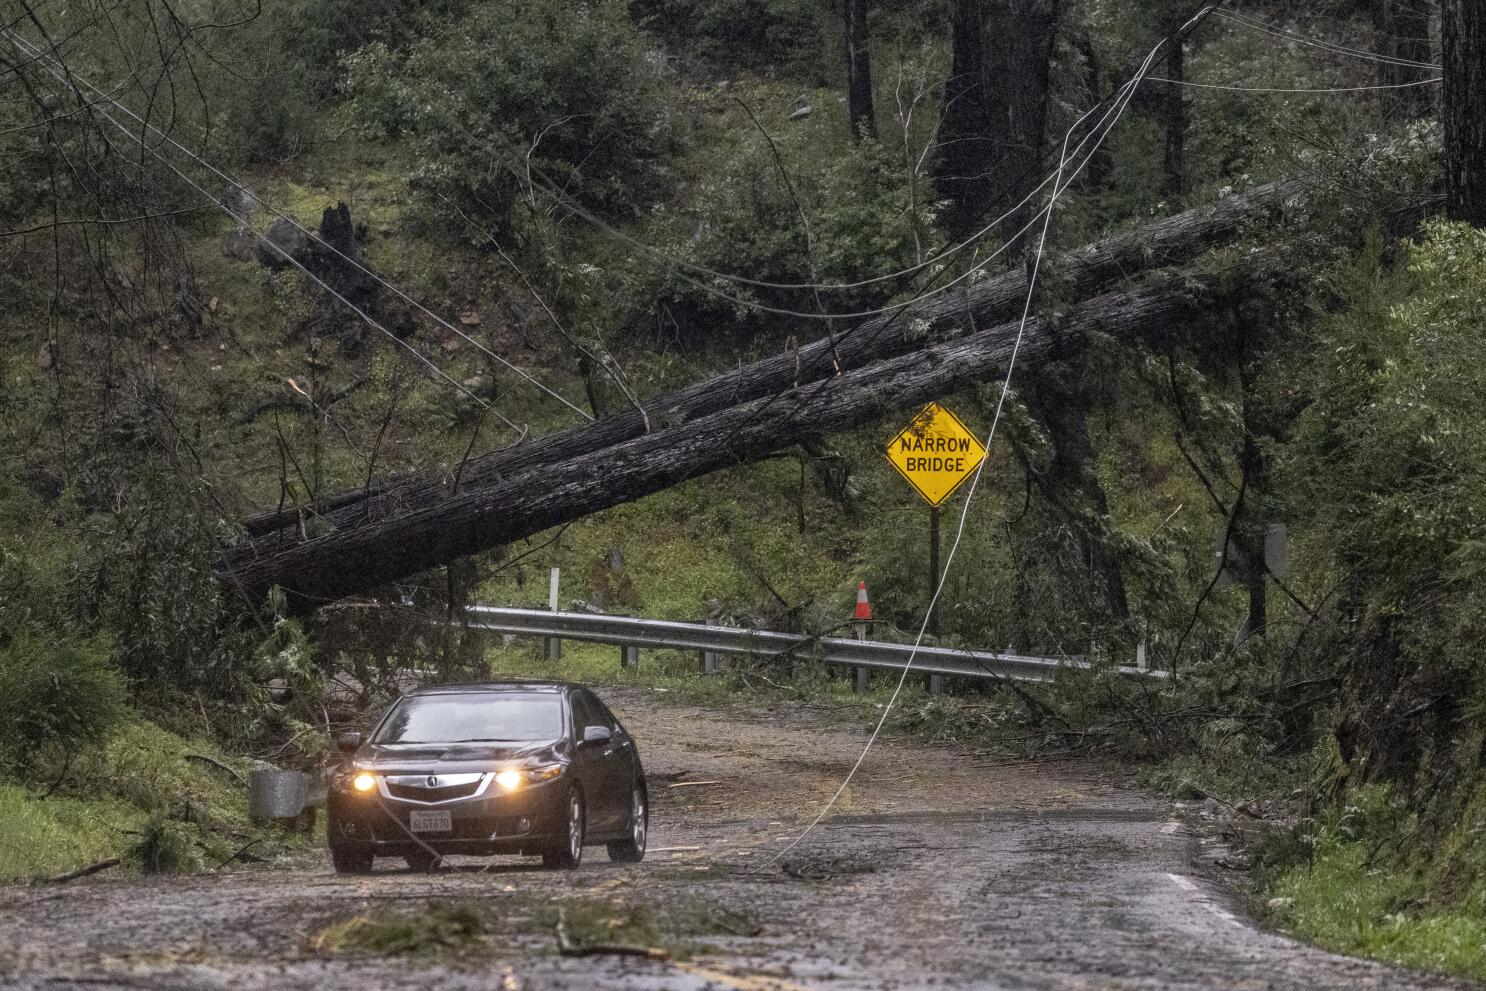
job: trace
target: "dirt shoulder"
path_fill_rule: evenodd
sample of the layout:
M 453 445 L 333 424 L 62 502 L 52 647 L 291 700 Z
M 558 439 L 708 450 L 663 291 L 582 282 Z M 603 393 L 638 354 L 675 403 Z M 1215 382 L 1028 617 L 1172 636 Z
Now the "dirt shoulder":
M 345 983 L 364 988 L 635 989 L 855 989 L 964 988 L 1416 989 L 1469 987 L 1324 953 L 1256 929 L 1192 868 L 1195 841 L 1160 802 L 1079 764 L 1024 762 L 885 739 L 875 748 L 835 812 L 797 848 L 775 860 L 831 795 L 860 752 L 867 734 L 806 706 L 787 704 L 756 710 L 668 704 L 639 689 L 603 693 L 639 741 L 650 776 L 654 815 L 650 857 L 638 867 L 611 866 L 597 847 L 577 873 L 543 872 L 522 859 L 464 860 L 433 874 L 414 874 L 389 863 L 366 877 L 336 877 L 325 863 L 170 879 L 92 879 L 67 886 L 0 889 L 0 987 L 312 988 Z M 475 905 L 485 928 L 456 950 L 421 956 L 349 956 L 326 951 L 325 931 L 360 916 L 421 918 L 431 901 Z M 665 947 L 669 959 L 560 955 L 554 926 L 559 909 L 572 930 L 590 941 L 649 942 Z

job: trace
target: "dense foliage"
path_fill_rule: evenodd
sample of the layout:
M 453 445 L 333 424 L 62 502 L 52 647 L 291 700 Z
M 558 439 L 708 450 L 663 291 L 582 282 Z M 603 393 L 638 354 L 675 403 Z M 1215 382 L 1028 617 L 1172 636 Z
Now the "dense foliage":
M 617 1 L 522 2 L 483 5 L 399 51 L 377 42 L 347 57 L 347 88 L 357 120 L 380 134 L 403 139 L 413 164 L 409 180 L 446 216 L 457 217 L 463 210 L 501 230 L 508 227 L 519 190 L 532 183 L 567 192 L 589 205 L 610 210 L 643 194 L 650 167 L 669 142 L 670 123 L 664 112 L 656 71 L 641 38 Z
M 304 625 L 218 581 L 218 556 L 254 514 L 280 510 L 287 525 L 254 535 L 269 544 L 325 533 L 325 496 L 422 469 L 458 491 L 468 457 L 571 426 L 572 413 L 530 387 L 530 374 L 599 418 L 689 380 L 856 326 L 821 314 L 883 309 L 922 296 L 943 308 L 1033 261 L 1032 242 L 1065 133 L 1079 121 L 1114 125 L 1068 164 L 1030 312 L 1055 335 L 1077 302 L 1063 250 L 1285 175 L 1305 179 L 1274 219 L 1226 233 L 1223 245 L 1166 274 L 1194 315 L 1136 335 L 1090 334 L 1014 377 L 1004 405 L 999 377 L 946 398 L 976 430 L 1000 429 L 973 504 L 956 497 L 944 515 L 945 544 L 958 547 L 937 618 L 940 639 L 1129 663 L 1136 651 L 1175 676 L 1174 693 L 1137 693 L 1113 677 L 1000 697 L 1025 736 L 1100 741 L 1162 764 L 1159 781 L 1241 798 L 1299 787 L 1316 801 L 1305 870 L 1352 865 L 1346 801 L 1368 809 L 1367 830 L 1434 837 L 1416 884 L 1386 891 L 1479 913 L 1481 846 L 1463 822 L 1479 813 L 1486 674 L 1474 645 L 1486 626 L 1486 447 L 1479 439 L 1486 242 L 1478 229 L 1434 220 L 1443 135 L 1433 88 L 1375 83 L 1409 62 L 1355 54 L 1432 51 L 1433 37 L 1389 38 L 1359 3 L 1246 4 L 1260 28 L 1214 14 L 1161 59 L 1125 109 L 1101 115 L 1157 42 L 1185 22 L 1195 5 L 1064 0 L 1036 31 L 998 6 L 698 0 L 296 0 L 85 3 L 42 7 L 32 28 L 67 40 L 61 65 L 7 41 L 0 53 L 24 85 L 0 106 L 0 328 L 0 744 L 9 777 L 31 783 L 128 731 L 130 706 L 164 723 L 310 765 L 333 727 L 422 673 L 472 678 L 489 663 L 481 642 L 445 622 L 477 598 L 544 603 L 548 567 L 563 567 L 565 596 L 594 607 L 828 631 L 841 623 L 845 591 L 867 579 L 886 635 L 915 634 L 928 596 L 927 514 L 879 457 L 899 415 L 885 399 L 882 418 L 535 539 L 334 604 Z M 193 866 L 193 834 L 169 815 L 144 823 L 131 855 L 150 871 Z M 295 230 L 342 201 L 346 250 L 435 313 L 442 324 Z M 957 141 L 987 142 L 1029 166 L 966 177 L 945 172 Z M 159 128 L 144 151 L 125 134 L 126 107 Z M 311 277 L 260 244 L 271 236 Z M 985 15 L 973 45 L 962 13 Z M 978 234 L 956 245 L 945 219 Z M 986 195 L 957 202 L 967 177 Z M 905 316 L 915 341 L 930 324 Z

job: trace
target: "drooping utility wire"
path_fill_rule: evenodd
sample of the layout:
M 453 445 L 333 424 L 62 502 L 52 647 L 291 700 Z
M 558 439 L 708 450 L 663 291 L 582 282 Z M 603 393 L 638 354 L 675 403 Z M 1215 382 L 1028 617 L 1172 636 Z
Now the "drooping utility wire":
M 1392 84 L 1380 84 L 1346 87 L 1318 88 L 1287 88 L 1246 86 L 1206 83 L 1151 76 L 1147 81 L 1200 89 L 1254 93 L 1301 94 L 1329 94 L 1401 89 L 1435 84 L 1442 82 L 1442 77 Z
M 534 183 L 569 211 L 616 240 L 660 260 L 668 268 L 685 269 L 716 279 L 750 287 L 779 290 L 845 291 L 903 278 L 928 268 L 943 265 L 946 260 L 978 242 L 993 231 L 1004 221 L 1014 216 L 1053 180 L 1053 173 L 1049 174 L 1014 206 L 964 239 L 911 266 L 888 273 L 852 282 L 827 283 L 805 282 L 790 283 L 766 280 L 720 271 L 677 257 L 614 226 L 584 207 L 542 172 L 533 168 Z M 478 142 L 478 137 L 464 128 L 466 134 Z M 861 314 L 842 314 L 833 316 L 844 318 Z M 525 179 L 521 173 L 512 168 L 518 179 Z
M 973 474 L 952 544 L 930 600 L 912 650 L 893 692 L 859 757 L 836 791 L 816 816 L 799 835 L 755 871 L 768 867 L 797 847 L 824 819 L 839 800 L 871 750 L 902 691 L 915 656 L 925 634 L 929 618 L 936 606 L 963 537 L 969 510 L 987 462 L 983 460 Z M 1056 184 L 1044 218 L 1043 228 L 1032 268 L 1024 310 L 985 446 L 989 450 L 997 429 L 1008 393 L 1016 359 L 1028 319 L 1053 208 L 1067 185 Z M 1129 84 L 1125 107 L 1133 97 L 1134 90 L 1145 78 L 1150 66 L 1161 49 L 1175 38 L 1178 43 L 1205 18 L 1217 9 L 1214 5 L 1202 9 L 1173 35 L 1162 40 L 1150 53 Z M 1066 164 L 1067 135 L 1065 135 L 1063 159 L 1059 166 Z M 1425 85 L 1439 80 L 1424 80 L 1410 85 Z M 1360 89 L 1395 88 L 1374 86 Z M 1273 91 L 1262 88 L 1253 88 L 1261 92 Z M 1324 93 L 1343 90 L 1319 90 Z
M 750 310 L 808 320 L 860 319 L 882 315 L 895 314 L 943 294 L 960 284 L 974 279 L 1038 223 L 1048 208 L 1037 212 L 1002 244 L 963 273 L 940 286 L 907 299 L 874 308 L 848 312 L 802 311 L 763 303 L 731 294 L 690 275 L 681 269 L 688 269 L 712 276 L 741 283 L 768 286 L 774 284 L 732 276 L 676 259 L 662 251 L 614 227 L 573 201 L 559 189 L 542 185 L 544 191 L 558 198 L 579 217 L 634 248 L 656 257 L 680 278 L 705 292 Z M 1128 83 L 1117 92 L 1105 113 L 1072 149 L 1070 155 L 1077 155 L 1092 140 L 1093 144 L 1078 164 L 1079 171 L 1090 161 L 1109 133 L 1112 123 L 1107 124 L 1122 106 L 1129 87 Z M 1013 215 L 1033 198 L 1036 192 L 1056 179 L 1055 171 L 1010 210 L 983 228 L 982 234 Z M 1104 104 L 1100 104 L 1083 115 L 1075 124 L 1075 129 Z M 456 121 L 454 125 L 475 140 L 481 140 Z M 518 179 L 524 177 L 511 166 Z
M 69 70 L 67 75 L 160 137 L 167 143 L 223 180 L 230 183 L 277 217 L 283 219 L 318 245 L 392 292 L 446 329 L 472 345 L 535 387 L 586 419 L 592 420 L 593 416 L 550 387 L 463 331 L 396 286 L 391 284 L 356 258 L 342 251 L 255 193 L 243 182 L 219 168 L 147 121 L 118 100 L 108 96 L 98 87 Z M 14 43 L 41 54 L 41 47 L 31 45 L 12 31 L 6 30 L 5 34 Z
M 611 380 L 641 417 L 646 433 L 652 431 L 649 414 L 629 383 L 624 373 L 607 349 L 601 346 L 602 354 L 597 354 L 568 329 L 527 274 L 505 250 L 493 233 L 479 224 L 454 202 L 439 194 L 441 199 L 451 208 L 477 233 L 486 238 L 499 256 L 521 280 L 530 295 L 537 303 L 557 331 L 579 353 L 604 370 Z
M 1051 173 L 1015 205 L 965 240 L 924 262 L 888 275 L 853 283 L 832 284 L 778 283 L 725 273 L 678 258 L 611 225 L 581 205 L 537 169 L 533 169 L 534 183 L 579 218 L 624 244 L 654 258 L 680 278 L 707 293 L 749 310 L 803 319 L 828 321 L 865 318 L 898 312 L 944 293 L 960 283 L 974 278 L 1036 224 L 1042 215 L 1041 210 L 1002 244 L 958 277 L 938 287 L 908 299 L 869 309 L 846 312 L 803 311 L 767 304 L 732 294 L 692 276 L 689 272 L 742 285 L 776 289 L 815 289 L 832 290 L 857 287 L 918 272 L 976 243 L 1005 220 L 1014 216 L 1054 179 L 1056 173 Z M 1072 150 L 1076 156 L 1091 139 L 1095 142 L 1087 157 L 1092 157 L 1108 131 L 1103 126 L 1113 112 L 1112 106 Z M 481 140 L 456 120 L 453 125 L 475 141 Z M 519 181 L 527 178 L 512 165 L 509 170 Z
M 443 380 L 484 408 L 491 409 L 489 404 L 450 376 L 419 351 L 384 326 L 362 308 L 353 303 L 264 234 L 254 231 L 253 235 L 369 325 L 406 350 Z M 106 120 L 127 137 L 156 158 L 182 181 L 229 216 L 237 216 L 231 208 L 195 181 L 147 141 L 143 135 L 135 133 L 104 109 L 94 108 L 92 112 Z M 36 60 L 66 86 L 66 75 L 56 67 L 53 59 L 44 55 Z M 527 433 L 527 429 L 514 423 L 497 410 L 490 410 L 510 429 L 523 436 Z M 3 31 L 11 43 L 24 50 L 30 46 L 12 32 Z
M 576 215 L 622 243 L 658 259 L 673 270 L 686 269 L 708 277 L 732 283 L 766 289 L 842 291 L 905 277 L 943 262 L 980 241 L 1039 194 L 1054 177 L 1051 172 L 1016 205 L 963 240 L 908 268 L 855 282 L 829 283 L 802 282 L 791 283 L 762 280 L 720 271 L 678 258 L 617 228 L 583 207 L 540 169 L 532 168 L 530 177 L 511 168 L 518 180 L 528 179 Z M 1243 26 L 1301 42 L 1334 53 L 1401 66 L 1439 70 L 1440 66 L 1363 51 L 1305 37 L 1242 15 L 1216 10 L 1216 14 Z M 813 313 L 766 305 L 732 295 L 694 279 L 685 279 L 702 290 L 742 307 L 772 314 L 808 319 L 855 319 L 892 312 L 928 297 L 921 297 L 874 310 L 834 314 Z M 1435 79 L 1411 83 L 1372 87 L 1295 90 L 1229 87 L 1212 84 L 1183 84 L 1201 88 L 1257 92 L 1351 92 L 1432 84 Z M 1041 219 L 1039 214 L 1008 240 L 1013 241 Z M 476 142 L 482 140 L 456 121 L 454 125 Z M 981 267 L 1010 246 L 1005 245 L 981 263 Z M 1160 77 L 1147 77 L 1147 81 L 1174 82 Z
M 896 686 L 861 753 L 833 795 L 801 833 L 754 872 L 761 871 L 781 859 L 800 844 L 824 819 L 840 799 L 875 744 L 902 691 L 913 662 L 925 636 L 929 620 L 942 593 L 947 576 L 961 544 L 973 499 L 989 459 L 985 459 L 977 468 L 972 477 L 954 537 L 908 658 L 905 662 Z M 1031 312 L 1041 260 L 1045 252 L 1047 235 L 1056 202 L 1078 174 L 1076 170 L 1065 183 L 1061 174 L 1068 163 L 1068 143 L 1073 132 L 1072 128 L 1065 134 L 1058 175 L 1047 209 L 1043 213 L 1043 223 L 1029 278 L 1024 308 L 985 445 L 989 451 L 1001 419 L 1019 351 Z M 1172 36 L 1165 38 L 1152 49 L 1135 75 L 1123 90 L 1124 96 L 1111 129 L 1134 97 L 1135 91 L 1159 53 L 1174 37 L 1178 42 L 1212 11 L 1213 7 L 1205 7 Z
M 1219 10 L 1217 16 L 1260 32 L 1297 41 L 1303 44 L 1333 53 L 1379 63 L 1438 71 L 1443 67 L 1437 64 L 1401 58 L 1353 48 L 1313 38 L 1275 26 L 1239 13 Z

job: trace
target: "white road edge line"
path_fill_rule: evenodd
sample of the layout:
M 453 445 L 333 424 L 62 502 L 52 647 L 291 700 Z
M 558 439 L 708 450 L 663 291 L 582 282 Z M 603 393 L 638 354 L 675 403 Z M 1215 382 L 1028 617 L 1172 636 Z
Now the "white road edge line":
M 1167 873 L 1167 877 L 1180 888 L 1197 896 L 1196 901 L 1218 918 L 1240 928 L 1247 928 L 1245 923 L 1229 911 L 1216 903 L 1199 885 L 1188 878 L 1174 873 Z

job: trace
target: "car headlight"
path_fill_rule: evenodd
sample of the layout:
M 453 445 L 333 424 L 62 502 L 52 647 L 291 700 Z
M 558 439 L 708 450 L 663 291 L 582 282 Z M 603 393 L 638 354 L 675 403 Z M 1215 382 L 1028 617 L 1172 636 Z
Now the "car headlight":
M 503 791 L 512 792 L 524 786 L 537 783 L 558 777 L 563 772 L 561 763 L 531 768 L 509 768 L 496 773 L 495 780 Z
M 366 772 L 361 772 L 354 775 L 351 780 L 351 786 L 354 791 L 364 794 L 373 791 L 376 787 L 376 779 L 374 775 Z

